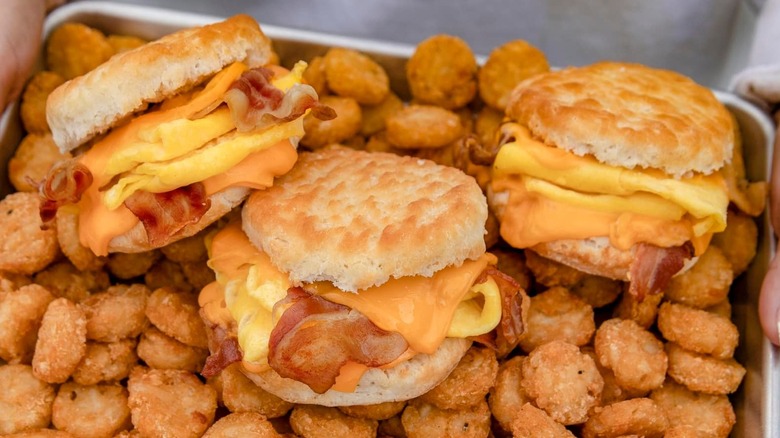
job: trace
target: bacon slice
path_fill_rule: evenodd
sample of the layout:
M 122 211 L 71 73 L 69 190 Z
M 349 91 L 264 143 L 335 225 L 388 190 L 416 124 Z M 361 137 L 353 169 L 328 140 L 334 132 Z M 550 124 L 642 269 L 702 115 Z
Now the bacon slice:
M 363 315 L 344 306 L 330 302 L 318 296 L 309 294 L 298 288 L 291 288 L 283 304 L 293 303 L 284 312 L 271 334 L 269 342 L 269 365 L 280 375 L 306 384 L 316 393 L 323 393 L 333 386 L 342 366 L 351 361 L 371 367 L 377 367 L 392 362 L 408 349 L 408 344 L 400 334 L 381 330 Z
M 207 197 L 203 183 L 195 183 L 190 185 L 162 193 L 153 193 L 141 190 L 135 192 L 125 200 L 124 204 L 142 223 L 146 231 L 150 244 L 155 245 L 164 244 L 167 238 L 189 224 L 197 223 L 210 207 L 211 200 Z
M 672 277 L 682 269 L 686 260 L 693 256 L 693 247 L 688 241 L 685 245 L 668 248 L 664 248 L 644 243 L 639 244 L 633 261 L 629 269 L 630 277 L 629 293 L 641 302 L 647 295 L 661 292 L 669 283 Z
M 224 99 L 230 109 L 232 117 L 239 131 L 245 132 L 263 128 L 279 123 L 290 121 L 302 116 L 307 109 L 313 108 L 312 115 L 325 121 L 336 117 L 333 109 L 319 103 L 317 93 L 311 86 L 304 84 L 297 84 L 293 86 L 285 93 L 271 84 L 270 80 L 273 76 L 273 71 L 263 67 L 259 67 L 244 72 L 229 88 L 225 94 Z
M 507 356 L 518 344 L 521 336 L 525 330 L 522 312 L 522 303 L 523 299 L 522 288 L 519 283 L 510 276 L 493 267 L 487 267 L 480 275 L 475 283 L 477 284 L 487 281 L 487 277 L 492 277 L 498 286 L 502 304 L 502 313 L 500 322 L 495 331 L 471 338 L 472 340 L 494 349 L 499 358 Z
M 93 182 L 93 177 L 88 168 L 80 163 L 75 158 L 57 162 L 50 169 L 44 181 L 39 184 L 38 188 L 41 199 L 39 214 L 44 225 L 53 220 L 58 209 L 64 205 L 77 203 L 82 195 Z
M 233 363 L 240 362 L 243 357 L 236 337 L 228 335 L 227 331 L 219 325 L 215 325 L 211 327 L 212 337 L 209 339 L 210 343 L 216 345 L 216 348 L 210 345 L 212 353 L 206 360 L 205 364 L 200 374 L 205 377 L 212 377 L 217 375 L 223 370 Z

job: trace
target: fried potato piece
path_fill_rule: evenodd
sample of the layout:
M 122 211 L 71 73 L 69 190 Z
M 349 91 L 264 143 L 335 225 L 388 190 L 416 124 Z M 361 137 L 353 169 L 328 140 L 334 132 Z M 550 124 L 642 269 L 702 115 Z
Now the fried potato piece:
M 96 255 L 87 247 L 82 245 L 79 238 L 78 212 L 65 208 L 61 208 L 57 210 L 56 219 L 57 239 L 61 250 L 74 266 L 81 271 L 94 271 L 102 269 L 108 258 Z
M 308 61 L 308 65 L 303 74 L 303 82 L 313 87 L 320 98 L 331 93 L 327 85 L 327 79 L 325 73 L 325 64 L 323 56 L 316 56 Z
M 277 433 L 272 424 L 261 414 L 254 412 L 242 412 L 240 413 L 232 413 L 216 421 L 204 434 L 202 438 L 281 438 L 281 434 Z
M 494 246 L 488 251 L 493 254 L 498 258 L 497 267 L 500 271 L 510 276 L 519 283 L 523 289 L 528 290 L 531 285 L 531 274 L 525 263 L 524 255 L 522 251 L 512 248 L 504 246 Z
M 512 431 L 512 425 L 516 414 L 525 404 L 530 402 L 531 398 L 525 393 L 521 385 L 522 375 L 522 364 L 526 356 L 515 356 L 500 364 L 495 384 L 490 390 L 488 400 L 491 413 L 503 430 L 508 432 Z
M 347 415 L 354 417 L 378 420 L 385 420 L 397 416 L 402 412 L 406 405 L 406 401 L 390 401 L 392 402 L 387 402 L 369 405 L 343 406 L 337 408 Z
M 502 111 L 506 108 L 510 93 L 520 82 L 535 75 L 549 71 L 549 65 L 544 53 L 534 46 L 523 40 L 513 40 L 493 49 L 478 74 L 479 94 L 483 101 L 495 109 Z
M 158 250 L 153 250 L 149 251 L 136 253 L 111 253 L 108 258 L 107 267 L 112 274 L 122 280 L 129 280 L 143 275 L 161 258 L 161 252 Z
M 53 429 L 29 429 L 22 432 L 12 434 L 8 435 L 3 435 L 4 438 L 75 438 L 74 435 L 67 432 Z
M 357 134 L 361 128 L 362 118 L 361 108 L 357 102 L 352 98 L 337 96 L 323 96 L 318 100 L 323 104 L 332 108 L 338 116 L 333 119 L 325 121 L 316 118 L 310 114 L 304 118 L 305 135 L 300 140 L 301 145 L 311 149 L 317 149 L 332 144 L 339 143 Z
M 182 272 L 186 280 L 192 287 L 196 291 L 200 291 L 207 285 L 216 279 L 214 271 L 209 268 L 206 261 L 199 261 L 197 262 L 185 262 L 180 264 Z
M 201 382 L 194 374 L 179 370 L 156 370 L 138 366 L 132 370 L 127 385 L 129 394 L 128 401 L 133 425 L 144 436 L 168 436 L 180 438 L 201 437 L 214 420 L 217 406 L 215 390 L 210 386 Z M 189 421 L 181 421 L 185 418 Z
M 25 363 L 29 364 L 32 359 L 38 332 L 44 314 L 50 302 L 54 300 L 54 296 L 44 287 L 34 284 L 23 286 L 17 290 L 8 292 L 0 292 L 0 359 L 10 363 Z
M 149 289 L 154 290 L 166 287 L 172 288 L 182 292 L 193 292 L 193 286 L 187 280 L 180 264 L 171 261 L 167 259 L 162 259 L 148 270 L 144 275 L 144 279 L 145 283 Z
M 718 246 L 710 245 L 706 251 L 700 256 L 696 264 L 687 271 L 672 278 L 665 292 L 666 298 L 674 302 L 685 304 L 697 308 L 704 308 L 723 301 L 728 295 L 729 289 L 733 280 L 733 267 Z
M 103 342 L 114 342 L 124 339 L 135 338 L 147 327 L 148 323 L 145 313 L 150 294 L 149 289 L 140 283 L 130 285 L 117 285 L 109 287 L 105 292 L 94 294 L 84 300 L 81 304 L 87 317 L 87 339 Z
M 107 343 L 89 341 L 83 358 L 71 376 L 74 382 L 83 385 L 95 385 L 102 382 L 117 382 L 128 377 L 131 370 L 137 364 L 136 339 L 126 339 L 115 342 Z
M 222 395 L 222 403 L 232 412 L 257 412 L 270 419 L 284 416 L 293 408 L 293 404 L 283 400 L 259 387 L 243 374 L 239 364 L 234 364 L 221 371 Z
M 14 291 L 24 286 L 31 284 L 32 280 L 27 276 L 10 272 L 0 271 L 0 292 L 7 292 Z
M 371 136 L 385 129 L 386 125 L 386 119 L 404 108 L 404 102 L 394 93 L 391 90 L 382 101 L 375 105 L 362 105 L 362 114 L 360 134 L 364 136 Z
M 729 299 L 724 299 L 724 300 L 716 304 L 709 306 L 704 309 L 708 312 L 721 316 L 730 320 L 732 315 L 732 308 L 731 303 Z
M 600 406 L 606 406 L 615 402 L 637 397 L 641 397 L 646 395 L 646 391 L 641 391 L 622 388 L 618 384 L 614 373 L 608 368 L 601 365 L 594 349 L 592 346 L 581 347 L 581 351 L 593 358 L 598 370 L 604 381 L 604 385 L 601 398 Z
M 21 98 L 20 115 L 24 129 L 29 133 L 39 134 L 43 134 L 50 131 L 46 117 L 46 101 L 50 93 L 65 82 L 65 78 L 54 72 L 45 70 L 35 73 L 27 84 Z M 22 190 L 13 182 L 13 178 L 12 181 L 17 190 Z
M 147 41 L 139 37 L 128 35 L 108 34 L 107 40 L 114 52 L 116 54 L 131 50 L 141 46 L 147 43 Z
M 488 150 L 497 145 L 497 137 L 496 135 L 504 117 L 503 111 L 497 110 L 489 106 L 483 106 L 477 114 L 474 128 L 477 138 L 481 145 L 486 146 Z
M 27 192 L 18 192 L 8 195 L 0 201 L 0 271 L 29 275 L 41 270 L 52 262 L 59 254 L 56 226 L 51 226 L 47 229 L 41 229 L 42 224 L 39 214 L 39 205 L 40 201 L 37 193 Z
M 204 349 L 208 349 L 207 336 L 205 325 L 199 315 L 199 307 L 196 295 L 180 292 L 170 288 L 161 288 L 154 291 L 148 299 L 146 309 L 146 315 L 150 322 L 162 332 L 187 345 Z
M 553 287 L 542 293 L 535 295 L 530 300 L 530 307 L 527 322 L 526 331 L 520 339 L 520 346 L 526 352 L 530 352 L 539 346 L 555 340 L 561 340 L 577 346 L 582 346 L 588 344 L 596 329 L 593 308 L 563 287 Z
M 571 293 L 577 296 L 594 308 L 600 308 L 608 305 L 612 303 L 620 297 L 623 291 L 624 283 L 620 281 L 604 277 L 592 275 L 585 275 L 581 280 L 570 287 L 569 289 Z
M 11 434 L 34 428 L 44 428 L 49 425 L 52 411 L 52 404 L 55 397 L 55 387 L 37 378 L 29 365 L 17 364 L 9 365 L 0 365 L 0 382 L 3 382 L 3 388 L 0 392 L 0 434 Z
M 149 366 L 156 369 L 176 369 L 194 372 L 200 372 L 209 353 L 207 349 L 193 347 L 182 343 L 166 335 L 154 327 L 148 327 L 142 334 L 138 342 L 137 351 L 138 356 Z
M 50 383 L 62 383 L 68 379 L 81 361 L 86 351 L 87 319 L 83 310 L 77 305 L 64 298 L 57 298 L 49 304 L 42 318 L 32 362 L 33 372 L 37 378 Z
M 536 348 L 522 364 L 522 388 L 538 407 L 544 410 L 555 420 L 565 425 L 580 424 L 587 420 L 589 411 L 600 402 L 604 382 L 592 358 L 581 352 L 577 346 L 561 341 L 553 341 Z
M 47 69 L 57 73 L 67 80 L 84 74 L 92 70 L 107 60 L 114 54 L 114 50 L 105 35 L 96 29 L 92 28 L 80 23 L 69 22 L 59 26 L 51 33 L 46 44 L 46 61 Z
M 455 36 L 440 34 L 431 37 L 419 43 L 406 65 L 406 77 L 414 100 L 448 109 L 456 109 L 464 106 L 470 102 L 476 94 L 477 88 L 476 76 L 477 72 L 477 64 L 474 54 L 466 42 Z
M 582 430 L 583 438 L 608 437 L 615 437 L 635 435 L 647 438 L 663 438 L 668 425 L 668 421 L 663 410 L 650 398 L 635 398 L 630 400 L 620 401 L 601 408 L 596 408 L 594 413 L 585 424 Z
M 643 328 L 633 321 L 616 318 L 605 321 L 601 324 L 596 332 L 594 343 L 595 352 L 600 364 L 614 372 L 617 383 L 620 387 L 641 392 L 647 392 L 660 386 L 664 381 L 668 365 L 668 361 L 662 342 L 656 338 L 654 334 Z
M 401 415 L 397 415 L 386 420 L 383 420 L 379 422 L 378 432 L 377 437 L 383 437 L 406 438 L 406 433 L 404 430 L 403 425 L 401 419 Z
M 746 214 L 729 209 L 727 220 L 727 225 L 724 231 L 713 235 L 711 243 L 719 248 L 727 259 L 731 264 L 735 278 L 746 271 L 750 263 L 756 255 L 758 236 L 758 228 L 754 219 Z
M 295 433 L 306 438 L 361 437 L 375 437 L 378 425 L 376 420 L 357 418 L 346 415 L 336 408 L 313 405 L 305 405 L 301 404 L 294 407 L 290 416 L 290 425 Z
M 206 261 L 208 257 L 205 241 L 206 233 L 212 229 L 210 227 L 194 235 L 176 241 L 159 249 L 165 257 L 172 262 L 181 263 Z
M 439 148 L 447 145 L 458 139 L 464 133 L 459 116 L 453 112 L 439 107 L 428 105 L 410 105 L 395 113 L 386 119 L 387 137 L 388 141 L 396 147 L 404 149 L 431 148 Z
M 670 429 L 667 433 L 667 437 L 671 428 L 691 428 L 695 434 L 686 435 L 695 437 L 704 436 L 719 438 L 727 438 L 736 422 L 735 413 L 730 401 L 726 395 L 713 395 L 694 392 L 668 378 L 663 386 L 651 392 L 650 397 L 665 413 L 669 421 Z
M 535 407 L 529 403 L 525 403 L 517 412 L 511 424 L 511 430 L 513 437 L 520 438 L 574 438 L 574 435 L 561 424 L 555 421 L 544 411 Z
M 612 303 L 621 295 L 623 288 L 623 283 L 616 280 L 584 273 L 568 266 L 543 257 L 532 251 L 525 251 L 526 262 L 536 281 L 546 287 L 565 286 L 569 291 L 578 296 L 594 308 L 600 308 Z
M 81 271 L 67 261 L 52 264 L 42 271 L 38 272 L 34 277 L 34 282 L 47 288 L 55 297 L 63 297 L 75 302 L 80 302 L 87 298 L 91 293 L 106 289 L 110 284 L 110 280 L 108 274 L 104 271 Z
M 52 405 L 52 423 L 57 429 L 65 431 L 77 436 L 104 437 L 111 437 L 119 431 L 130 427 L 130 411 L 128 407 L 128 396 L 126 388 L 117 384 L 92 385 L 86 386 L 68 382 L 61 385 Z
M 333 92 L 338 95 L 355 99 L 358 103 L 368 105 L 376 105 L 383 101 L 389 92 L 389 79 L 383 67 L 368 56 L 352 49 L 334 47 L 328 50 L 324 57 L 324 69 L 328 87 Z
M 737 327 L 727 318 L 706 311 L 693 308 L 680 304 L 665 302 L 660 307 L 658 317 L 658 328 L 665 339 L 676 343 L 683 348 L 699 353 L 708 354 L 720 359 L 732 357 L 739 341 L 739 335 Z
M 648 329 L 656 322 L 659 306 L 664 297 L 663 293 L 646 295 L 643 300 L 639 301 L 636 296 L 629 293 L 623 293 L 619 302 L 613 311 L 613 317 L 634 321 L 641 327 Z
M 441 409 L 462 410 L 482 402 L 495 382 L 499 367 L 496 357 L 495 352 L 487 348 L 471 347 L 448 377 L 431 390 L 419 397 L 420 401 L 433 405 Z
M 380 152 L 393 153 L 399 155 L 404 155 L 407 153 L 400 149 L 394 147 L 387 139 L 386 131 L 381 131 L 376 134 L 369 137 L 365 146 L 365 150 L 369 152 Z
M 709 394 L 731 394 L 737 390 L 746 372 L 745 368 L 733 359 L 719 359 L 689 351 L 669 341 L 666 345 L 666 351 L 669 358 L 668 375 L 678 383 L 685 385 L 688 389 Z
M 465 410 L 443 410 L 431 405 L 417 401 L 410 402 L 404 410 L 401 419 L 403 426 L 408 438 L 446 437 L 475 438 L 487 437 L 490 432 L 490 414 L 487 403 L 483 401 Z

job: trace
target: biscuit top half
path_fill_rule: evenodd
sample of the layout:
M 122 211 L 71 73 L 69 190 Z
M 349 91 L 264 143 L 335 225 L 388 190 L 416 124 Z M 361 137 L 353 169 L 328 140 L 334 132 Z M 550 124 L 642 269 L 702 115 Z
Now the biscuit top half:
M 270 188 L 251 195 L 242 211 L 243 227 L 252 242 L 266 253 L 277 268 L 289 274 L 292 283 L 328 281 L 344 291 L 354 291 L 385 283 L 390 279 L 416 275 L 428 276 L 450 265 L 459 265 L 467 259 L 475 259 L 485 252 L 484 234 L 487 215 L 486 199 L 475 180 L 456 169 L 439 165 L 427 160 L 384 153 L 371 153 L 342 148 L 334 148 L 300 155 L 297 165 Z
M 615 166 L 659 169 L 675 177 L 682 177 L 695 172 L 710 174 L 731 160 L 734 142 L 734 122 L 729 112 L 709 89 L 678 73 L 634 64 L 611 62 L 602 62 L 584 67 L 572 67 L 539 75 L 526 80 L 513 90 L 507 109 L 508 116 L 528 127 L 534 137 L 546 143 L 582 156 L 591 155 L 601 162 Z

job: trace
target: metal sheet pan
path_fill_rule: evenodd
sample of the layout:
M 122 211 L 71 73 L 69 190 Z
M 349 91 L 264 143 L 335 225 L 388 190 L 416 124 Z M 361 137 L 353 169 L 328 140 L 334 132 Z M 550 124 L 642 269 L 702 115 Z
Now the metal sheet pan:
M 732 288 L 733 319 L 740 329 L 741 339 L 735 358 L 747 368 L 746 377 L 739 391 L 731 397 L 738 418 L 732 436 L 739 438 L 780 438 L 780 351 L 764 338 L 758 321 L 757 306 L 761 282 L 776 248 L 767 213 L 759 217 L 759 244 L 757 255 L 748 272 L 736 280 Z M 148 39 L 156 38 L 181 28 L 219 21 L 221 17 L 123 4 L 87 1 L 71 3 L 54 11 L 45 22 L 44 37 L 61 24 L 67 22 L 80 22 L 107 32 L 134 35 Z M 263 29 L 272 40 L 283 64 L 288 66 L 300 59 L 309 59 L 333 46 L 349 47 L 369 54 L 385 67 L 391 79 L 391 86 L 401 97 L 409 97 L 403 76 L 405 61 L 413 53 L 414 47 L 380 41 L 350 38 L 261 24 Z M 748 178 L 755 180 L 768 180 L 773 152 L 774 127 L 768 116 L 746 101 L 732 94 L 716 91 L 716 95 L 736 116 L 743 135 Z M 21 139 L 23 134 L 18 114 L 18 105 L 14 104 L 0 117 L 0 162 L 7 162 Z M 0 195 L 4 195 L 11 190 L 4 165 L 0 167 Z M 42 68 L 42 57 L 36 68 Z

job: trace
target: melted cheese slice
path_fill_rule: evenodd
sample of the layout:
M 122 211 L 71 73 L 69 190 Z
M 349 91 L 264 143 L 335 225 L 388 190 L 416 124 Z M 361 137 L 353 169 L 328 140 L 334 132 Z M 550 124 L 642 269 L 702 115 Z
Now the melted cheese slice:
M 701 175 L 680 179 L 670 178 L 658 170 L 618 168 L 601 163 L 589 156 L 581 157 L 560 149 L 547 146 L 531 138 L 527 129 L 517 124 L 510 124 L 516 141 L 503 145 L 494 163 L 492 188 L 494 192 L 509 191 L 509 198 L 502 217 L 501 234 L 513 246 L 523 248 L 550 241 L 605 236 L 618 248 L 626 249 L 639 242 L 647 242 L 662 246 L 675 246 L 691 240 L 698 255 L 705 250 L 711 234 L 725 229 L 728 198 L 721 174 Z

